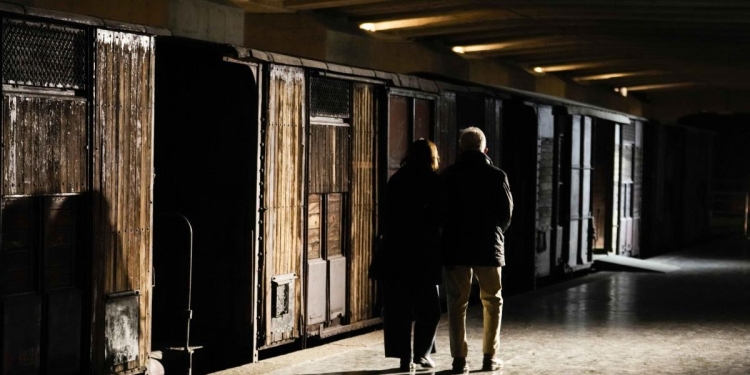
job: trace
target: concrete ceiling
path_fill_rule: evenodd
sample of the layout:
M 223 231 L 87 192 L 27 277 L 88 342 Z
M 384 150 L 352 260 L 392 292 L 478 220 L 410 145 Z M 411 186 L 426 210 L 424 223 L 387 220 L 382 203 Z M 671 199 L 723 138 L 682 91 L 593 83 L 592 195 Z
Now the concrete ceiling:
M 584 85 L 600 85 L 611 89 L 625 87 L 631 92 L 682 90 L 731 90 L 750 91 L 750 1 L 743 0 L 319 0 L 228 0 L 250 12 L 290 12 L 307 11 L 344 20 L 356 27 L 368 23 L 374 38 L 381 35 L 441 45 L 448 50 L 463 51 L 463 57 L 490 59 L 506 64 L 514 64 L 534 74 L 550 74 Z

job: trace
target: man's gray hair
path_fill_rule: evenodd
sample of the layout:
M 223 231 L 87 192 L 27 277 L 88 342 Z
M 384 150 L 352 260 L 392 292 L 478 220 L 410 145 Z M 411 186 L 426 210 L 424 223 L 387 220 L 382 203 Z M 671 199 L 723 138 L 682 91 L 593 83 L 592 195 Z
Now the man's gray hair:
M 469 127 L 462 130 L 460 135 L 459 142 L 459 147 L 461 151 L 473 150 L 477 150 L 481 152 L 485 152 L 487 141 L 486 143 L 486 138 L 482 130 L 476 127 Z

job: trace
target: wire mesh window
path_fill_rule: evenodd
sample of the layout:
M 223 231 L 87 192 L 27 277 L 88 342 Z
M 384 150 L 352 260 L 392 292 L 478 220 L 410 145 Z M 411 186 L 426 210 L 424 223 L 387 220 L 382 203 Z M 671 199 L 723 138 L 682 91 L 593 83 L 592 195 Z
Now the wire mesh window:
M 45 23 L 40 23 L 9 19 L 3 19 L 2 54 L 3 83 L 33 86 L 80 89 L 85 88 L 86 78 L 86 33 L 84 29 L 80 29 Z
M 350 100 L 351 94 L 350 83 L 346 81 L 317 77 L 311 77 L 311 93 L 310 115 L 314 117 L 346 118 L 350 118 Z

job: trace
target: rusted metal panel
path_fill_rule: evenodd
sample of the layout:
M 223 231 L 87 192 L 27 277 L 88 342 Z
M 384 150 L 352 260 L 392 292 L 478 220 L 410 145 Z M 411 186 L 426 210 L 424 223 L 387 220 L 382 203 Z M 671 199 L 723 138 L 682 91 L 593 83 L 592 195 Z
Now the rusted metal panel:
M 433 140 L 434 126 L 432 110 L 433 101 L 424 99 L 414 98 L 414 139 L 418 139 L 422 138 L 426 139 Z
M 95 52 L 95 99 L 93 134 L 93 184 L 92 188 L 94 209 L 93 222 L 93 272 L 92 295 L 94 316 L 92 329 L 93 365 L 95 372 L 104 374 L 144 368 L 150 350 L 151 290 L 151 251 L 153 164 L 153 104 L 154 41 L 152 37 L 97 29 Z M 110 367 L 105 365 L 105 318 L 104 296 L 114 293 L 140 290 L 139 302 L 138 343 L 137 353 L 142 353 L 134 360 Z
M 394 95 L 389 97 L 388 145 L 388 176 L 390 177 L 400 166 L 401 162 L 405 156 L 409 146 L 410 138 L 410 131 L 409 126 L 411 115 L 409 102 L 410 98 Z
M 19 93 L 3 95 L 3 114 L 2 137 L 4 146 L 2 151 L 3 195 L 33 195 L 82 192 L 87 190 L 86 125 L 86 102 L 85 98 L 67 97 L 43 97 Z
M 349 256 L 350 298 L 350 323 L 360 322 L 372 318 L 375 301 L 374 284 L 368 277 L 367 271 L 371 260 L 376 228 L 375 204 L 376 198 L 374 186 L 378 186 L 374 177 L 377 169 L 375 141 L 377 133 L 375 111 L 375 99 L 374 86 L 367 84 L 353 84 L 352 159 L 352 177 L 350 194 L 351 214 L 349 222 L 350 248 Z
M 294 67 L 272 65 L 270 69 L 268 112 L 264 143 L 265 143 L 263 189 L 261 193 L 264 197 L 262 205 L 265 209 L 261 218 L 263 225 L 262 233 L 263 243 L 262 248 L 266 266 L 263 271 L 266 291 L 270 291 L 273 277 L 279 275 L 301 274 L 304 226 L 305 168 L 304 142 L 305 138 L 305 77 L 303 69 Z M 272 292 L 266 294 L 265 317 L 266 315 L 266 344 L 297 337 L 299 336 L 297 324 L 300 310 L 292 310 L 291 325 L 287 331 L 272 331 Z M 289 284 L 293 306 L 302 306 L 300 282 Z
M 111 369 L 116 367 L 125 365 L 130 362 L 137 361 L 139 356 L 139 332 L 138 323 L 140 320 L 139 295 L 131 295 L 126 297 L 113 299 L 108 299 L 105 303 L 105 312 L 104 316 L 105 324 L 105 368 Z
M 438 110 L 436 144 L 440 157 L 440 168 L 441 170 L 455 162 L 457 146 L 457 116 L 456 97 L 455 93 L 449 92 L 444 92 L 438 99 Z
M 310 129 L 310 170 L 316 171 L 310 175 L 310 193 L 348 192 L 350 166 L 349 161 L 349 126 L 329 125 L 323 125 L 311 124 Z

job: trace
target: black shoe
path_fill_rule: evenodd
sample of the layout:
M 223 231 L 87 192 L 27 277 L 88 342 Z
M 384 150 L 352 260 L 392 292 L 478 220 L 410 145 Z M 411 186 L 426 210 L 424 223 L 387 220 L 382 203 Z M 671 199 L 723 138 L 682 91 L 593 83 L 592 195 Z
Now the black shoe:
M 495 371 L 503 368 L 504 365 L 502 360 L 495 358 L 485 356 L 483 360 L 483 364 L 482 369 L 484 371 Z
M 434 361 L 428 356 L 424 357 L 420 357 L 415 360 L 415 364 L 419 364 L 422 368 L 435 368 L 436 366 Z
M 400 361 L 399 371 L 410 371 L 414 369 L 414 363 L 412 363 L 412 359 L 410 358 L 402 358 Z
M 466 362 L 465 358 L 462 358 L 458 357 L 453 359 L 452 368 L 452 373 L 455 374 L 464 374 L 469 372 L 469 368 Z

